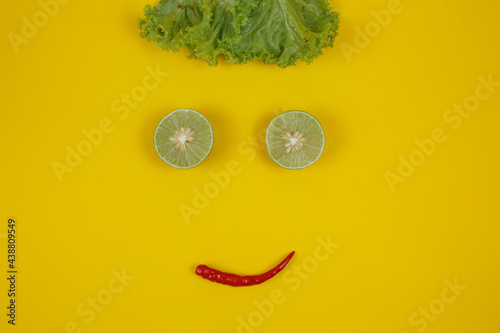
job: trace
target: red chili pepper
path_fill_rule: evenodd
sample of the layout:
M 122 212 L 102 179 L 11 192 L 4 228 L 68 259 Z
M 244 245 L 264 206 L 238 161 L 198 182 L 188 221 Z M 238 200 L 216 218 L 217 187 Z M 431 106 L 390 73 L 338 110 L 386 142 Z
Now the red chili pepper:
M 211 281 L 223 284 L 234 286 L 249 286 L 253 285 L 260 284 L 271 278 L 277 274 L 286 266 L 293 256 L 295 252 L 293 251 L 279 264 L 275 267 L 267 272 L 259 275 L 249 276 L 241 276 L 234 274 L 222 272 L 218 270 L 209 267 L 205 265 L 198 265 L 196 269 L 195 273 L 203 278 L 207 279 Z

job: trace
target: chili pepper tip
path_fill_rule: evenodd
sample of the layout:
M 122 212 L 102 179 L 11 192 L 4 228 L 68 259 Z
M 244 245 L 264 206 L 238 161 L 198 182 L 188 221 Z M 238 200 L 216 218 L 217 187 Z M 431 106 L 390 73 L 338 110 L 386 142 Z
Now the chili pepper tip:
M 197 275 L 201 276 L 208 267 L 205 265 L 198 265 L 195 272 Z

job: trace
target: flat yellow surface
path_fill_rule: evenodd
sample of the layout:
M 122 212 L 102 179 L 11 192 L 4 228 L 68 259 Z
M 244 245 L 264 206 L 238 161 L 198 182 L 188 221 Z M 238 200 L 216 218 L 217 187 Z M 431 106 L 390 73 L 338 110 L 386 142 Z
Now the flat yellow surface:
M 145 4 L 145 0 L 71 1 L 47 9 L 53 16 L 44 15 L 37 0 L 0 3 L 1 119 L 0 123 L 2 164 L 0 204 L 1 331 L 61 333 L 88 332 L 343 332 L 347 333 L 500 332 L 499 244 L 500 198 L 500 45 L 500 3 L 496 0 L 468 1 L 462 0 L 332 1 L 341 16 L 340 34 L 334 45 L 312 64 L 283 69 L 256 63 L 239 66 L 224 63 L 213 69 L 201 61 L 186 59 L 187 52 L 167 53 L 139 37 L 135 22 Z M 294 172 L 278 167 L 268 156 L 261 134 L 275 114 L 294 109 L 309 111 L 322 123 L 327 141 L 323 155 L 312 167 Z M 163 116 L 178 108 L 192 108 L 204 114 L 213 126 L 215 141 L 212 152 L 202 164 L 191 170 L 176 170 L 160 160 L 153 146 L 154 129 Z M 204 264 L 239 274 L 257 274 L 273 266 L 294 249 L 297 253 L 285 271 L 263 285 L 238 289 L 205 281 L 193 273 L 197 264 Z M 8 324 L 7 222 L 12 216 L 17 224 L 16 326 Z

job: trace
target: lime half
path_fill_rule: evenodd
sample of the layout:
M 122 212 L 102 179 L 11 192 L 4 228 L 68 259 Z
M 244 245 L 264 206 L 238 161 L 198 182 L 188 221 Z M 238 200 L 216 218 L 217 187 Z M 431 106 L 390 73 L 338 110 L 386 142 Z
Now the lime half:
M 324 147 L 325 141 L 323 130 L 320 124 L 314 117 L 307 113 L 302 111 L 289 111 L 281 114 L 273 119 L 267 129 L 266 136 L 266 143 L 269 154 L 272 160 L 282 167 L 289 169 L 301 169 L 309 166 L 318 160 L 322 153 Z
M 187 109 L 178 109 L 165 116 L 160 122 L 155 132 L 154 139 L 155 148 L 157 153 L 162 160 L 171 166 L 181 169 L 191 168 L 198 165 L 207 157 L 211 150 L 213 145 L 213 135 L 212 128 L 208 120 L 201 114 L 195 110 Z

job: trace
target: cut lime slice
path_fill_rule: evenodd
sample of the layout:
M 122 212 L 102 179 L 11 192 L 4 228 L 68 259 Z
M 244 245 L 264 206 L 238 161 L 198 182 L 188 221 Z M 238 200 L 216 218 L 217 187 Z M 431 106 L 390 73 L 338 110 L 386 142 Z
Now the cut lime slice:
M 307 113 L 302 111 L 289 111 L 281 114 L 273 119 L 267 129 L 266 136 L 266 143 L 270 157 L 275 162 L 282 167 L 289 169 L 301 169 L 309 166 L 318 160 L 322 153 L 325 141 L 323 130 L 320 124 L 314 117 Z
M 201 114 L 195 110 L 187 109 L 178 109 L 165 116 L 160 122 L 155 132 L 154 139 L 155 148 L 157 153 L 162 160 L 171 166 L 181 169 L 187 169 L 198 165 L 207 157 L 211 150 L 213 145 L 213 135 L 212 128 L 208 120 Z

